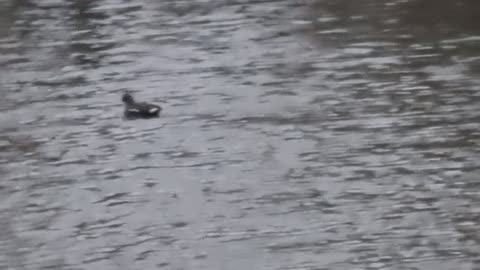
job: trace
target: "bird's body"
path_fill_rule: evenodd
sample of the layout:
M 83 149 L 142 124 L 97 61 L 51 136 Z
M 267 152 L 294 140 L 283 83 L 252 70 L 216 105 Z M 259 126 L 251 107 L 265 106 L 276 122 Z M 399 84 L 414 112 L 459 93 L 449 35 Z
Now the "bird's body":
M 129 93 L 125 93 L 122 97 L 122 100 L 125 105 L 124 113 L 125 117 L 130 118 L 149 118 L 158 117 L 163 108 L 157 105 L 144 102 L 135 102 L 134 98 Z

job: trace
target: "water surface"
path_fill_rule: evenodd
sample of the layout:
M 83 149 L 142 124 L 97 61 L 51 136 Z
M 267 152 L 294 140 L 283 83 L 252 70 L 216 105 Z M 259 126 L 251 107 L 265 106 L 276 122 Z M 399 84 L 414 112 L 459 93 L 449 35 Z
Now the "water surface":
M 478 1 L 299 1 L 172 1 L 73 0 L 11 1 L 0 1 L 0 84 L 3 97 L 0 102 L 0 269 L 326 269 L 474 269 L 480 266 L 479 209 L 479 173 L 480 111 Z M 121 93 L 130 89 L 138 99 L 152 101 L 165 107 L 161 118 L 147 121 L 127 121 L 122 118 Z

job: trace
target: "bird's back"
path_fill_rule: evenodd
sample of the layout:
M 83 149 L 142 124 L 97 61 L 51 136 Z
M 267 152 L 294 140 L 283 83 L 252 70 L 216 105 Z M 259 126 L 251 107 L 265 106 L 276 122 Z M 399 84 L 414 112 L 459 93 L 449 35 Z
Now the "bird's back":
M 144 118 L 153 117 L 157 117 L 161 111 L 162 109 L 160 106 L 143 102 L 139 102 L 141 103 L 130 104 L 126 105 L 125 110 L 125 116 L 130 117 L 140 117 Z

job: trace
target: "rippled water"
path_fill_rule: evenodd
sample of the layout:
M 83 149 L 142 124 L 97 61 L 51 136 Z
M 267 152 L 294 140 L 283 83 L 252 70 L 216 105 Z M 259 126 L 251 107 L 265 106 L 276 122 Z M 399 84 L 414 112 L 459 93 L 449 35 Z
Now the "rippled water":
M 0 84 L 3 95 L 0 107 L 0 269 L 401 269 L 475 269 L 480 266 L 479 205 L 480 111 L 478 1 L 346 1 L 267 1 L 41 0 L 0 1 Z M 121 94 L 128 88 L 141 100 L 150 100 L 165 107 L 161 119 L 126 122 L 122 117 Z

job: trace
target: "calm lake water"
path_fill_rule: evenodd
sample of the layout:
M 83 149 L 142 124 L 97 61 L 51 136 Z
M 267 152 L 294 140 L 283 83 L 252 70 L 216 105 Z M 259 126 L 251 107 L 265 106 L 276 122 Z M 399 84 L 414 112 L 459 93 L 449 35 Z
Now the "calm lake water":
M 137 270 L 153 269 L 258 270 L 304 269 L 308 270 L 375 269 L 427 270 L 480 269 L 480 38 L 480 1 L 427 0 L 356 1 L 344 0 L 218 0 L 212 1 L 138 0 L 0 0 L 0 249 L 0 269 Z M 132 121 L 123 120 L 121 94 L 127 89 L 139 98 L 165 107 L 160 119 Z

